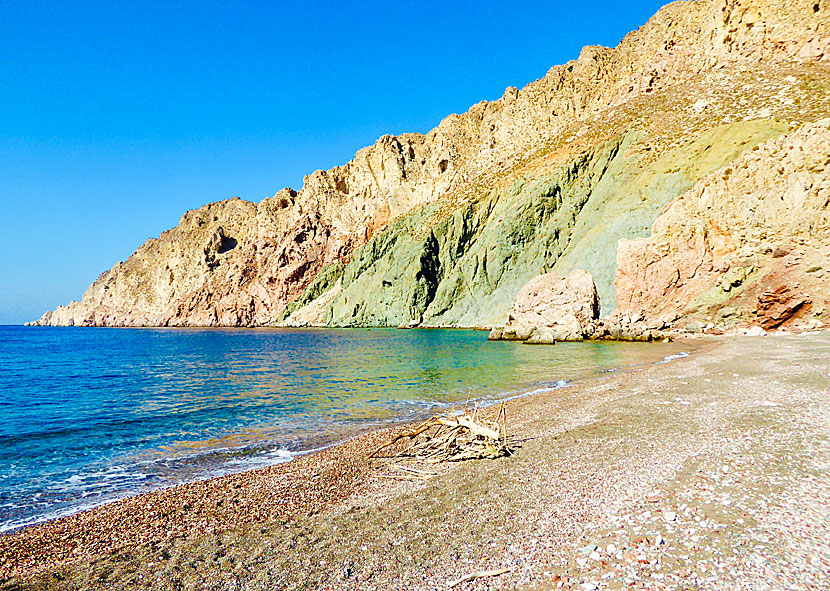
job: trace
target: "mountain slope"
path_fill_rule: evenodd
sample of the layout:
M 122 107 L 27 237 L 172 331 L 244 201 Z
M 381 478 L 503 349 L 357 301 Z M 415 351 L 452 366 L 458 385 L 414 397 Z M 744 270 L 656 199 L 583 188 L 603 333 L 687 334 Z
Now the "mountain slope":
M 830 115 L 830 2 L 768 0 L 700 0 L 669 4 L 615 48 L 585 47 L 577 60 L 552 68 L 546 76 L 522 89 L 509 88 L 499 101 L 477 103 L 464 115 L 451 115 L 427 135 L 384 136 L 343 166 L 307 175 L 300 191 L 285 189 L 257 205 L 236 199 L 211 204 L 185 214 L 177 227 L 146 243 L 127 260 L 101 275 L 81 300 L 46 313 L 37 323 L 116 326 L 325 324 L 334 325 L 499 325 L 523 283 L 543 270 L 587 269 L 595 278 L 605 314 L 617 308 L 617 241 L 648 237 L 655 220 L 667 206 L 755 148 Z M 631 298 L 623 280 L 624 309 L 664 310 L 654 295 Z M 716 313 L 705 306 L 679 312 L 690 316 Z M 827 179 L 826 167 L 815 173 L 819 183 Z M 778 185 L 766 184 L 761 191 L 776 191 Z M 802 174 L 797 165 L 788 174 Z

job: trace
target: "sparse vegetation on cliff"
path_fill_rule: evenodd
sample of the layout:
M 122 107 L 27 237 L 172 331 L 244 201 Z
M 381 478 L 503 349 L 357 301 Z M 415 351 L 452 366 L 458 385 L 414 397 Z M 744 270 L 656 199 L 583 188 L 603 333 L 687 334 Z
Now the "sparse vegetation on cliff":
M 544 77 L 522 89 L 508 88 L 499 101 L 477 103 L 463 115 L 451 115 L 430 133 L 383 137 L 342 166 L 308 175 L 301 191 L 286 189 L 256 205 L 236 199 L 212 204 L 185 214 L 179 226 L 144 244 L 132 257 L 102 275 L 79 301 L 46 313 L 38 324 L 143 326 L 148 325 L 273 325 L 277 324 L 475 326 L 503 324 L 519 288 L 538 273 L 549 270 L 565 275 L 576 269 L 589 270 L 596 283 L 604 315 L 617 309 L 618 242 L 648 237 L 661 212 L 688 192 L 712 185 L 711 174 L 727 175 L 763 142 L 793 135 L 801 127 L 830 117 L 830 9 L 824 5 L 773 0 L 701 0 L 670 4 L 614 48 L 586 47 L 577 60 L 552 68 Z M 691 284 L 678 291 L 694 306 L 674 309 L 672 322 L 700 321 L 716 326 L 721 308 L 736 309 L 720 327 L 747 321 L 760 302 L 733 298 L 741 289 L 706 296 Z M 827 162 L 788 166 L 783 182 L 746 189 L 766 203 L 785 186 L 807 174 L 816 188 L 828 179 Z M 663 289 L 646 281 L 640 303 L 646 316 L 667 312 L 652 305 Z M 812 315 L 809 321 L 826 322 L 826 302 L 799 306 L 794 316 Z M 822 252 L 829 245 L 820 231 L 794 250 Z M 821 193 L 802 214 L 825 219 L 827 208 Z M 830 276 L 810 275 L 810 284 L 827 293 Z M 783 233 L 767 239 L 773 248 L 793 241 Z M 787 266 L 778 271 L 782 283 L 791 280 Z M 764 166 L 775 167 L 778 153 L 768 155 Z M 731 273 L 737 268 L 730 263 L 712 273 Z M 620 304 L 630 312 L 633 300 L 626 294 Z M 681 269 L 666 269 L 685 283 Z

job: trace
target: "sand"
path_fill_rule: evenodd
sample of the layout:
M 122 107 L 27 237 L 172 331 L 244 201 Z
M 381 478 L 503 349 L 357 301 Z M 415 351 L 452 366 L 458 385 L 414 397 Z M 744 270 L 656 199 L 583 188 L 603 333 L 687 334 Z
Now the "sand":
M 401 481 L 374 477 L 383 471 L 366 460 L 369 451 L 392 435 L 376 432 L 280 466 L 146 494 L 0 538 L 0 587 L 8 589 L 52 588 L 57 589 L 442 589 L 472 572 L 493 571 L 502 573 L 459 583 L 454 589 L 828 589 L 830 568 L 830 333 L 712 338 L 702 350 L 691 357 L 510 402 L 509 424 L 517 449 L 511 457 L 438 466 L 431 480 Z

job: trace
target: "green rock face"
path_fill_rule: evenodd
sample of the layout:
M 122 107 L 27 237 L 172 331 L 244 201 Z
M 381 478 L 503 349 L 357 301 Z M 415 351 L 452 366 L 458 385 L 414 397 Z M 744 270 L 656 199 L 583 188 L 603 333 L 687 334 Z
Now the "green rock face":
M 779 122 L 761 120 L 722 125 L 704 132 L 687 144 L 670 151 L 649 165 L 643 166 L 633 154 L 637 152 L 638 142 L 630 135 L 597 184 L 589 200 L 581 210 L 567 248 L 552 269 L 565 276 L 577 268 L 588 270 L 594 278 L 601 300 L 601 315 L 605 316 L 615 311 L 617 302 L 614 282 L 618 241 L 623 238 L 629 239 L 649 235 L 654 221 L 667 204 L 689 189 L 699 179 L 731 162 L 748 149 L 785 132 L 789 127 Z
M 564 275 L 579 267 L 591 273 L 597 286 L 604 315 L 616 308 L 614 281 L 618 240 L 649 235 L 652 223 L 665 205 L 691 187 L 696 180 L 730 162 L 747 149 L 786 130 L 784 125 L 769 121 L 752 121 L 719 126 L 643 165 L 639 139 L 634 131 L 609 141 L 541 178 L 520 178 L 504 190 L 495 189 L 435 222 L 438 204 L 427 205 L 391 223 L 354 254 L 342 272 L 342 290 L 329 306 L 325 322 L 334 326 L 397 326 L 403 324 L 429 326 L 503 326 L 507 313 L 521 287 L 539 273 L 550 269 Z M 305 305 L 340 278 L 339 272 L 326 274 L 325 281 L 300 298 Z
M 615 140 L 544 180 L 518 181 L 505 191 L 490 193 L 458 210 L 430 228 L 424 228 L 424 223 L 434 212 L 429 205 L 393 223 L 359 250 L 344 272 L 342 292 L 331 305 L 329 323 L 342 326 L 420 324 L 427 326 L 497 324 L 501 322 L 521 286 L 534 275 L 554 264 L 566 245 L 575 221 L 597 181 L 619 150 L 620 142 Z

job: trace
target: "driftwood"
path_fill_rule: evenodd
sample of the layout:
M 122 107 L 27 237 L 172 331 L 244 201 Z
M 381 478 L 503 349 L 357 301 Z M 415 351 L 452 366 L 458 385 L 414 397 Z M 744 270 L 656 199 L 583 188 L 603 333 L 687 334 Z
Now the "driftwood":
M 508 444 L 506 410 L 502 402 L 494 419 L 479 418 L 477 404 L 471 415 L 467 410 L 467 403 L 462 414 L 450 412 L 434 416 L 408 431 L 401 433 L 372 452 L 369 458 L 412 459 L 431 464 L 443 462 L 473 459 L 496 458 L 511 454 Z M 404 473 L 394 477 L 401 478 L 427 479 L 435 474 L 397 465 L 392 467 Z M 408 444 L 401 449 L 399 443 L 408 439 Z
M 435 472 L 421 470 L 401 465 L 393 465 L 389 467 L 402 473 L 392 474 L 374 474 L 373 476 L 377 478 L 408 480 L 428 480 L 438 474 Z
M 486 571 L 476 571 L 468 574 L 454 581 L 448 582 L 448 587 L 452 588 L 462 583 L 480 578 L 496 576 L 509 572 L 509 569 L 505 568 Z

